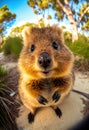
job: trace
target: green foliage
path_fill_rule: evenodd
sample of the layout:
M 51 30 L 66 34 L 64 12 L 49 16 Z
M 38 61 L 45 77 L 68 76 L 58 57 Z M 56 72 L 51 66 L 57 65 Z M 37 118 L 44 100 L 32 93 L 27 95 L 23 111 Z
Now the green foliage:
M 80 38 L 76 41 L 74 43 L 68 42 L 66 42 L 66 43 L 70 49 L 71 49 L 75 56 L 81 56 L 85 59 L 89 59 L 89 44 L 88 39 L 84 36 L 82 34 L 81 38 L 79 35 Z
M 21 34 L 24 28 L 27 27 L 37 27 L 38 25 L 34 23 L 30 23 L 28 22 L 20 26 L 16 26 L 14 29 L 13 27 L 10 33 L 10 36 L 14 36 L 13 37 L 17 36 L 22 37 L 22 34 Z
M 89 3 L 85 3 L 85 5 L 84 3 L 80 9 L 79 13 L 79 17 L 80 16 L 85 12 L 84 16 L 82 17 L 81 22 L 82 28 L 80 29 L 87 31 L 89 31 Z
M 4 44 L 2 48 L 2 52 L 3 51 L 5 55 L 11 54 L 16 58 L 18 58 L 23 45 L 22 44 L 22 39 L 18 37 L 8 37 L 4 42 Z
M 43 18 L 40 18 L 38 22 L 38 27 L 42 28 L 43 27 L 47 27 L 51 25 L 47 24 L 46 24 Z
M 3 78 L 7 73 L 7 72 L 0 64 L 0 78 Z
M 43 10 L 44 11 L 46 9 L 50 8 L 49 7 L 55 10 L 55 18 L 59 20 L 63 19 L 63 16 L 64 14 L 60 7 L 57 3 L 56 1 L 52 0 L 46 1 L 48 0 L 33 0 L 35 1 L 31 0 L 27 0 L 27 4 L 34 9 L 34 13 L 37 14 L 41 14 Z M 53 17 L 49 14 L 48 13 L 47 19 L 51 19 Z M 62 4 L 63 4 L 65 3 L 61 0 Z
M 88 24 L 89 26 L 88 20 L 89 22 L 89 2 L 88 4 L 87 0 L 71 0 L 73 1 L 69 0 L 65 1 L 67 0 L 33 0 L 35 1 L 31 0 L 27 0 L 27 4 L 31 7 L 33 8 L 35 14 L 42 14 L 42 13 L 47 11 L 48 8 L 48 18 L 47 15 L 44 15 L 43 14 L 43 19 L 44 17 L 45 16 L 49 19 L 51 19 L 52 14 L 52 12 L 50 16 L 49 8 L 50 10 L 51 8 L 54 12 L 54 16 L 56 20 L 57 19 L 59 21 L 60 21 L 64 20 L 65 23 L 65 20 L 65 19 L 69 21 L 70 27 L 73 32 L 72 35 L 72 42 L 73 42 L 78 39 L 78 31 L 77 33 L 78 27 L 79 27 L 84 30 L 85 30 L 89 31 L 88 27 L 89 28 Z M 77 13 L 76 11 L 77 8 Z
M 64 37 L 66 42 L 71 42 L 72 40 L 72 34 L 70 32 L 66 31 L 65 33 L 64 31 Z
M 37 14 L 42 13 L 42 11 L 46 10 L 44 9 L 52 8 L 54 11 L 55 9 L 54 13 L 55 17 L 57 20 L 61 20 L 65 19 L 65 16 L 68 20 L 68 17 L 66 17 L 67 15 L 63 8 L 67 9 L 67 6 L 70 6 L 68 7 L 72 10 L 71 11 L 76 23 L 77 23 L 79 18 L 89 5 L 87 1 L 88 0 L 83 1 L 79 0 L 72 0 L 72 1 L 70 0 L 66 2 L 65 0 L 59 0 L 59 2 L 58 2 L 55 0 L 47 0 L 49 1 L 45 0 L 33 0 L 35 1 L 31 0 L 27 0 L 27 4 L 35 10 L 34 13 Z M 84 16 L 81 20 L 82 23 L 87 21 L 88 20 L 89 12 L 86 12 L 84 15 Z M 78 8 L 77 13 L 76 12 L 76 8 Z
M 10 33 L 10 36 L 13 37 L 17 36 L 21 38 L 22 38 L 22 32 L 25 27 L 45 27 L 50 25 L 48 24 L 46 24 L 43 18 L 40 18 L 38 21 L 38 23 L 32 23 L 28 22 L 20 26 L 16 26 L 14 29 L 13 27 Z M 52 16 L 48 15 L 48 19 L 51 19 L 51 17 Z
M 16 15 L 10 12 L 9 7 L 8 9 L 7 5 L 4 5 L 4 6 L 0 8 L 0 35 L 2 36 L 6 30 L 8 26 L 10 26 L 11 22 L 12 21 L 16 18 Z M 9 23 L 10 23 L 10 24 L 9 24 Z
M 0 91 L 1 89 L 4 85 L 5 80 L 4 82 L 4 80 L 5 74 L 6 76 L 8 72 L 0 65 Z
M 47 19 L 52 19 L 51 15 L 49 15 L 48 14 Z
M 87 22 L 82 26 L 82 30 L 87 31 L 89 31 L 89 20 L 87 20 Z
M 81 39 L 83 42 L 88 43 L 89 41 L 89 37 L 87 37 L 84 35 L 79 33 L 78 35 L 79 39 Z

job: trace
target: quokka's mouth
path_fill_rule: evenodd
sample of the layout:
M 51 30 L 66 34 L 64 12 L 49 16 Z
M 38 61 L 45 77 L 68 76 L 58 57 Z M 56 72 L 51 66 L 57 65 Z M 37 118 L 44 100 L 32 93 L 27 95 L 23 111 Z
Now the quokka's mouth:
M 51 71 L 44 71 L 41 73 L 46 74 L 47 74 Z
M 40 73 L 44 75 L 45 76 L 49 76 L 53 74 L 54 70 L 53 68 L 49 69 L 46 70 L 46 69 L 40 71 Z
M 53 70 L 45 70 L 41 72 L 45 75 L 49 75 L 52 71 Z

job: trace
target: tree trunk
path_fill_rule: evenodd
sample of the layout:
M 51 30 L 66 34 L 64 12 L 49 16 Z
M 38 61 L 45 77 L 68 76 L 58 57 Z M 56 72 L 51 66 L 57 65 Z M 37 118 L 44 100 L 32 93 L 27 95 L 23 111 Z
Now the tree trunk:
M 74 25 L 72 25 L 72 29 L 74 29 L 72 32 L 72 42 L 75 42 L 73 41 L 78 40 L 78 30 L 76 26 Z
M 78 40 L 78 29 L 76 23 L 73 19 L 69 19 L 69 21 L 74 21 L 70 23 L 70 25 L 72 36 L 72 42 L 75 42 L 73 41 Z
M 70 25 L 72 36 L 72 42 L 75 42 L 73 41 L 78 40 L 78 30 L 75 20 L 73 16 L 73 14 L 70 7 L 68 3 L 68 0 L 64 0 L 65 4 L 65 6 L 59 1 L 61 0 L 57 0 L 57 2 L 67 16 L 70 23 Z

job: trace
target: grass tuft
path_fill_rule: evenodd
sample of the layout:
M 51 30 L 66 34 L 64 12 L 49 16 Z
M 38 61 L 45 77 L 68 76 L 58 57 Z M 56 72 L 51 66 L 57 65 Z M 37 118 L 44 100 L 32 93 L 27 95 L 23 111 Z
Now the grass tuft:
M 18 37 L 8 37 L 4 42 L 2 49 L 2 50 L 6 56 L 7 55 L 10 54 L 16 58 L 18 58 L 20 53 L 23 46 L 22 43 L 22 39 Z
M 66 43 L 67 45 L 71 50 L 74 54 L 76 56 L 81 56 L 85 58 L 83 59 L 89 59 L 89 42 L 85 41 L 82 37 L 81 39 L 79 39 L 73 43 L 68 42 Z

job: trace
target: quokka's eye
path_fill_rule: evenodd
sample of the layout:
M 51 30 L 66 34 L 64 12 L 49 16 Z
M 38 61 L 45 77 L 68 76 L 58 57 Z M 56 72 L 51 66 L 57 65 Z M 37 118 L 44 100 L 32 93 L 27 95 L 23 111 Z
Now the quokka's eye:
M 53 41 L 52 46 L 56 51 L 58 48 L 58 43 L 54 42 Z
M 32 53 L 35 49 L 35 46 L 36 45 L 32 44 L 30 50 Z

